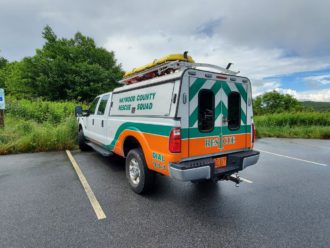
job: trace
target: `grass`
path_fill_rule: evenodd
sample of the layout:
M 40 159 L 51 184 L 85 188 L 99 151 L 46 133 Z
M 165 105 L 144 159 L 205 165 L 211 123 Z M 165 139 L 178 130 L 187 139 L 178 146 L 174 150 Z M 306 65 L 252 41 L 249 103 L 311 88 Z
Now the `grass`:
M 50 102 L 38 100 L 34 101 L 26 100 L 17 100 L 9 97 L 7 99 L 7 107 L 5 119 L 5 128 L 0 130 L 0 154 L 5 154 L 27 152 L 35 152 L 71 149 L 77 148 L 77 122 L 74 116 L 74 108 L 77 104 L 73 102 Z
M 257 137 L 270 137 L 305 138 L 330 139 L 330 113 L 312 112 L 300 112 L 296 113 L 280 113 L 261 116 L 255 116 L 254 120 L 257 132 Z

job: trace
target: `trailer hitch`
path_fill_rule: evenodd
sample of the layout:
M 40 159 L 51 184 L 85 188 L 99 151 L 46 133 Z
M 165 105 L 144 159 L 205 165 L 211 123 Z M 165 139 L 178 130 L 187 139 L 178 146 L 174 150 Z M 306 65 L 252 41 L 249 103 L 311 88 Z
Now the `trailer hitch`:
M 234 176 L 234 174 L 230 175 L 227 175 L 225 178 L 225 180 L 229 180 L 235 183 L 237 188 L 238 186 L 239 188 L 239 185 L 241 181 L 241 180 L 239 176 L 237 172 Z

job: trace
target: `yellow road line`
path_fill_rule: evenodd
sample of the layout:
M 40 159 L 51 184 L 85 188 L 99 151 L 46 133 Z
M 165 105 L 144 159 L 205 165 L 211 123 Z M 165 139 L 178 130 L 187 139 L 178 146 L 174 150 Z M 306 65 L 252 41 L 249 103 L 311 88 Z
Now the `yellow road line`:
M 94 210 L 98 220 L 101 220 L 106 218 L 106 216 L 101 206 L 95 196 L 90 186 L 82 172 L 79 166 L 73 157 L 70 151 L 68 150 L 66 150 L 67 155 L 73 166 L 86 193 Z

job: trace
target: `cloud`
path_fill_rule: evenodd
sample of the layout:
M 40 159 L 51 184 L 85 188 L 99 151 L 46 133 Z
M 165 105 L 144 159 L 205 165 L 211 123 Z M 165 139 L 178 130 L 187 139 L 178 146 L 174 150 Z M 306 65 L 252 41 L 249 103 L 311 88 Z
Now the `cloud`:
M 308 81 L 317 82 L 324 85 L 330 84 L 330 74 L 326 74 L 324 75 L 312 76 L 306 77 L 305 76 L 304 81 Z
M 275 89 L 271 89 L 283 94 L 287 94 L 291 95 L 297 99 L 301 101 L 313 101 L 326 102 L 330 102 L 330 89 L 315 90 L 303 91 L 299 92 L 295 90 L 286 88 L 276 87 Z M 272 91 L 270 90 L 265 90 L 268 91 Z
M 330 1 L 318 0 L 311 1 L 303 0 L 277 0 L 239 0 L 235 1 L 227 0 L 210 0 L 206 3 L 198 0 L 177 1 L 173 0 L 159 1 L 98 0 L 94 1 L 82 0 L 71 1 L 61 0 L 54 1 L 34 0 L 23 1 L 17 0 L 6 1 L 0 0 L 0 43 L 1 55 L 11 60 L 18 60 L 25 56 L 32 56 L 36 48 L 40 47 L 43 43 L 41 36 L 42 28 L 47 24 L 51 25 L 59 37 L 71 37 L 77 30 L 96 39 L 97 44 L 115 52 L 116 56 L 126 70 L 142 65 L 167 54 L 188 51 L 199 62 L 211 63 L 224 66 L 229 62 L 234 62 L 233 69 L 241 71 L 241 75 L 249 76 L 253 83 L 256 94 L 278 87 L 286 88 L 277 81 L 266 78 L 281 75 L 289 75 L 296 72 L 305 71 L 314 71 L 330 67 L 330 16 L 327 11 L 330 7 Z M 310 78 L 309 80 L 328 84 L 329 78 Z

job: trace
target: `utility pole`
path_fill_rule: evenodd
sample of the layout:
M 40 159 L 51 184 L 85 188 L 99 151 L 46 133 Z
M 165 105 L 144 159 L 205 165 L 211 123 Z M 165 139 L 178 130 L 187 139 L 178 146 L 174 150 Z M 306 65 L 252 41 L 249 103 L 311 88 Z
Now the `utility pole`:
M 0 128 L 4 128 L 4 119 L 5 103 L 5 98 L 4 89 L 0 88 Z

